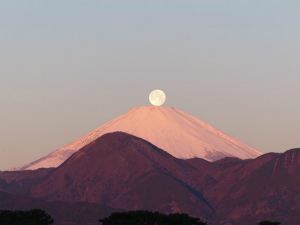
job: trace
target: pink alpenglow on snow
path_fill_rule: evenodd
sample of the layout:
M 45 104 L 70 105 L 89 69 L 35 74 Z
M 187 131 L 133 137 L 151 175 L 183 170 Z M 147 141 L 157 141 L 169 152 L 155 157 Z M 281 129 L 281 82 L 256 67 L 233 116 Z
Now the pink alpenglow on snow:
M 172 107 L 152 106 L 135 107 L 124 114 L 105 124 L 93 131 L 62 148 L 55 151 L 46 156 L 31 163 L 12 170 L 34 170 L 40 168 L 58 167 L 74 153 L 91 142 L 104 134 L 119 131 L 128 133 L 146 140 L 167 152 L 175 157 L 183 159 L 196 158 L 202 158 L 209 161 L 214 161 L 226 157 L 237 157 L 241 159 L 255 158 L 263 154 L 262 153 L 235 139 L 228 136 L 202 121 L 198 119 Z

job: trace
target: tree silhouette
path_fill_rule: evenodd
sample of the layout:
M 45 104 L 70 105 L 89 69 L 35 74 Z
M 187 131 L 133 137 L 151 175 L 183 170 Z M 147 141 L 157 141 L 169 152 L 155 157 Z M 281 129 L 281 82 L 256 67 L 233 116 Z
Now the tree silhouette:
M 282 223 L 278 222 L 264 221 L 262 221 L 258 224 L 261 225 L 279 225 Z
M 44 210 L 38 209 L 35 209 L 27 211 L 16 210 L 18 211 L 1 210 L 0 213 L 0 224 L 3 225 L 49 225 L 54 223 L 54 221 L 51 217 L 50 215 L 46 214 Z
M 99 222 L 101 222 L 105 225 L 206 225 L 206 222 L 202 222 L 199 218 L 191 217 L 189 215 L 176 213 L 167 215 L 162 213 L 143 210 L 142 210 L 137 211 L 121 212 L 116 213 L 112 213 L 109 217 L 104 219 L 100 219 Z

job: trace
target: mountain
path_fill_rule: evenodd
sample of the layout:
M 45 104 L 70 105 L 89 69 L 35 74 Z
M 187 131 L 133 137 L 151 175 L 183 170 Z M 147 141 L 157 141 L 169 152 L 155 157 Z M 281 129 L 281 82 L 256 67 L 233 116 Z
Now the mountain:
M 281 153 L 270 153 L 262 155 L 254 159 L 241 159 L 233 157 L 228 157 L 212 162 L 200 158 L 186 159 L 185 160 L 176 158 L 161 149 L 142 139 L 122 132 L 116 132 L 103 135 L 82 148 L 57 168 L 26 171 L 1 172 L 0 177 L 0 189 L 10 193 L 21 195 L 25 197 L 1 197 L 0 191 L 0 209 L 8 208 L 17 209 L 36 207 L 49 210 L 58 218 L 64 218 L 65 214 L 71 219 L 76 217 L 78 223 L 69 222 L 60 224 L 76 224 L 80 225 L 89 224 L 80 218 L 94 218 L 98 217 L 96 208 L 105 205 L 111 209 L 120 208 L 124 210 L 148 209 L 167 213 L 174 212 L 180 212 L 187 213 L 205 220 L 211 225 L 238 225 L 242 224 L 256 225 L 263 220 L 280 221 L 283 225 L 300 224 L 300 149 L 294 149 Z M 91 203 L 95 208 L 91 209 Z M 79 213 L 75 214 L 71 209 Z
M 33 170 L 41 168 L 57 167 L 78 150 L 85 146 L 104 134 L 119 131 L 125 132 L 144 139 L 152 143 L 177 158 L 185 159 L 194 158 L 202 158 L 209 161 L 214 161 L 226 157 L 237 157 L 241 159 L 255 158 L 261 155 L 262 153 L 254 149 L 239 141 L 228 136 L 202 121 L 198 119 L 172 107 L 152 106 L 148 107 L 144 106 L 135 108 L 107 123 L 93 131 L 62 148 L 55 151 L 46 156 L 24 166 L 11 170 Z
M 37 183 L 44 177 L 52 171 L 55 169 L 53 168 L 42 168 L 40 169 L 35 170 L 13 171 L 5 171 L 1 173 L 0 174 L 0 190 L 5 191 L 11 193 L 16 193 L 22 195 L 28 195 L 28 193 L 32 185 Z
M 227 193 L 223 193 L 223 197 L 217 207 L 210 201 L 217 209 L 222 224 L 228 224 L 232 219 L 236 222 L 231 224 L 241 224 L 242 221 L 247 221 L 252 225 L 258 220 L 273 220 L 281 221 L 282 225 L 287 224 L 300 224 L 300 165 L 300 149 L 293 149 L 280 154 L 267 154 L 256 159 L 235 171 L 231 176 L 239 177 L 235 182 L 231 182 L 231 186 Z M 224 191 L 224 185 L 215 188 L 220 191 Z M 241 171 L 250 172 L 241 176 Z M 261 165 L 253 167 L 257 163 Z M 212 193 L 212 192 L 206 194 L 208 195 Z
M 127 210 L 136 210 L 141 209 L 156 210 L 169 213 L 174 212 L 187 212 L 193 215 L 201 216 L 201 218 L 209 219 L 214 212 L 214 210 L 204 197 L 199 186 L 206 187 L 213 185 L 214 181 L 210 178 L 204 175 L 185 161 L 174 157 L 144 140 L 122 132 L 116 132 L 104 135 L 84 147 L 73 155 L 59 167 L 44 177 L 43 181 L 38 184 L 31 187 L 31 196 L 35 198 L 40 198 L 49 201 L 80 202 L 98 203 L 107 205 L 113 208 L 121 208 Z

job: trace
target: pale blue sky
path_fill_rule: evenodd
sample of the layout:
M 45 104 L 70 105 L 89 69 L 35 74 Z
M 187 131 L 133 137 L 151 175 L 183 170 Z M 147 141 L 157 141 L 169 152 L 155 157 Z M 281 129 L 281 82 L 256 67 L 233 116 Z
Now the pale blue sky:
M 202 120 L 231 136 L 263 152 L 281 152 L 294 147 L 300 147 L 300 1 L 257 1 L 204 1 L 198 0 L 190 1 L 162 0 L 137 1 L 77 1 L 52 0 L 42 1 L 10 0 L 0 2 L 0 170 L 23 165 L 61 147 L 132 108 L 138 106 L 149 105 L 148 96 L 153 89 L 163 89 L 167 96 L 166 106 L 173 106 Z

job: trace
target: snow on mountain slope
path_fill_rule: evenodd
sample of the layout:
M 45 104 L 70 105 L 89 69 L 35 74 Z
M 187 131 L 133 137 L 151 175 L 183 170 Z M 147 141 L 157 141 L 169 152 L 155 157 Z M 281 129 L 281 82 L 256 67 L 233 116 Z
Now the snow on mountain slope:
M 107 123 L 93 131 L 62 148 L 55 151 L 46 156 L 27 165 L 12 170 L 32 170 L 42 168 L 56 167 L 63 163 L 68 157 L 78 150 L 104 134 L 119 131 L 125 132 L 144 139 L 148 141 L 178 158 L 187 159 L 196 157 L 205 159 L 209 161 L 214 161 L 226 157 L 237 157 L 243 159 L 259 157 L 262 153 L 254 149 L 239 141 L 228 136 L 202 121 L 198 119 L 172 107 L 152 106 L 148 107 L 144 106 L 135 108 Z

